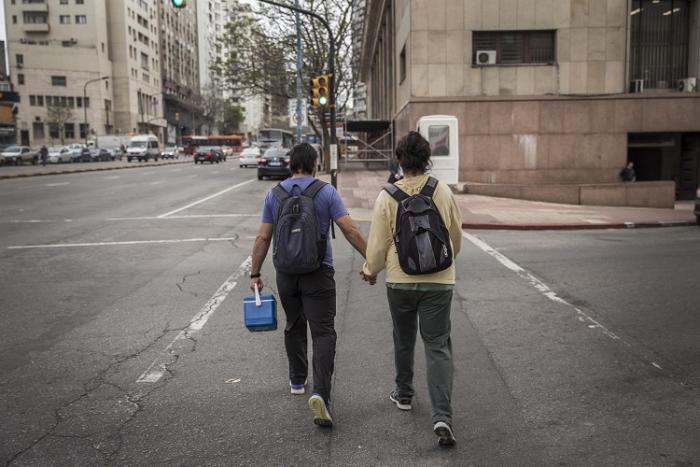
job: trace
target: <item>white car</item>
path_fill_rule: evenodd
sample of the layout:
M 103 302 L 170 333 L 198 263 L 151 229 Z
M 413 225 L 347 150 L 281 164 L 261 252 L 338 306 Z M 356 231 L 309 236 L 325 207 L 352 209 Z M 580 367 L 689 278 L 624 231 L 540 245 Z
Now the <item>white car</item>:
M 37 152 L 26 146 L 18 146 L 14 145 L 6 148 L 0 155 L 0 159 L 3 164 L 10 164 L 21 165 L 25 162 L 30 162 L 35 165 L 38 163 L 39 156 Z
M 239 158 L 239 167 L 246 167 L 250 166 L 257 167 L 259 161 L 261 157 L 261 150 L 257 147 L 250 147 L 243 150 Z
M 64 147 L 49 147 L 48 152 L 47 163 L 66 163 L 72 161 L 71 155 L 71 151 L 68 147 L 62 146 Z

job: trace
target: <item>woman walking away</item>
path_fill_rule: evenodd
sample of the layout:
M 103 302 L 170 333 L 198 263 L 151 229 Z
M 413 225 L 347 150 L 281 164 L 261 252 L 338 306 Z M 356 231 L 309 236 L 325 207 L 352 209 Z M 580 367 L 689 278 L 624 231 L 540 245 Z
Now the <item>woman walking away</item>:
M 403 179 L 385 187 L 376 200 L 368 241 L 366 261 L 361 276 L 371 284 L 375 283 L 377 275 L 385 268 L 388 302 L 393 324 L 393 335 L 396 373 L 394 389 L 388 397 L 400 410 L 411 410 L 414 393 L 413 377 L 414 351 L 418 328 L 425 346 L 428 390 L 432 407 L 433 430 L 441 446 L 455 445 L 452 423 L 451 397 L 453 378 L 453 368 L 450 329 L 450 311 L 455 279 L 454 259 L 459 252 L 461 244 L 461 217 L 459 209 L 449 187 L 426 174 L 430 161 L 431 151 L 429 143 L 418 132 L 411 132 L 398 143 L 396 155 L 404 174 Z

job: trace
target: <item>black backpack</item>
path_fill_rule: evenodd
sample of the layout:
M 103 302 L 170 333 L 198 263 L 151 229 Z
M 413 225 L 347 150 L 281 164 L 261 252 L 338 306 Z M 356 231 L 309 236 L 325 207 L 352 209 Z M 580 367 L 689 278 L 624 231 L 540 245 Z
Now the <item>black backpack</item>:
M 394 241 L 401 268 L 407 275 L 418 275 L 434 273 L 444 270 L 450 267 L 452 263 L 452 253 L 448 230 L 432 198 L 438 182 L 435 178 L 429 177 L 424 187 L 418 194 L 411 196 L 392 184 L 387 184 L 384 188 L 398 203 Z
M 276 270 L 286 274 L 305 274 L 318 270 L 321 266 L 327 250 L 327 237 L 321 233 L 313 198 L 328 184 L 316 179 L 300 195 L 291 195 L 279 183 L 272 191 L 280 206 L 274 229 L 273 263 Z

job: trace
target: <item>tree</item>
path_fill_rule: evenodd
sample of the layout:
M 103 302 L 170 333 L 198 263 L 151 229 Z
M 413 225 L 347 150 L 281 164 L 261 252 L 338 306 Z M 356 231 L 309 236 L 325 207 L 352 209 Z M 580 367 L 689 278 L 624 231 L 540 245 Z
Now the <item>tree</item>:
M 295 96 L 296 71 L 295 66 L 296 40 L 296 29 L 294 13 L 288 10 L 265 5 L 256 10 L 237 1 L 229 3 L 235 13 L 219 42 L 226 47 L 227 53 L 223 60 L 215 61 L 211 70 L 234 94 L 247 96 L 261 94 L 285 103 L 287 99 Z M 336 110 L 340 113 L 344 112 L 350 97 L 352 48 L 351 31 L 354 0 L 300 0 L 300 7 L 321 15 L 329 23 L 334 34 L 336 53 L 335 72 Z M 303 54 L 302 79 L 304 86 L 303 96 L 307 96 L 309 79 L 328 71 L 327 66 L 329 49 L 327 32 L 319 21 L 300 15 Z M 320 123 L 320 128 L 309 118 L 312 128 L 316 134 L 322 136 L 327 148 L 329 141 L 326 111 L 317 109 L 314 119 Z M 328 168 L 329 161 L 327 157 L 324 164 Z
M 204 86 L 200 99 L 201 99 L 202 115 L 205 122 L 209 128 L 209 133 L 214 128 L 220 127 L 223 122 L 223 115 L 225 103 L 223 96 L 223 91 L 216 81 L 212 81 Z
M 240 125 L 244 119 L 244 109 L 233 100 L 227 100 L 224 106 L 222 124 L 220 127 L 220 133 L 226 135 L 240 132 Z
M 73 119 L 73 114 L 71 108 L 66 105 L 56 104 L 52 104 L 47 107 L 47 121 L 50 125 L 52 124 L 58 126 L 59 135 L 62 145 L 65 144 L 65 124 L 69 121 Z

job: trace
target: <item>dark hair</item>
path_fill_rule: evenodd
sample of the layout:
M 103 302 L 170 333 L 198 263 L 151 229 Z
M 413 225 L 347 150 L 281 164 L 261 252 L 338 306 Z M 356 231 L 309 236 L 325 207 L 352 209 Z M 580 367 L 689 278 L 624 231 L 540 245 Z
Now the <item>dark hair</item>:
M 309 143 L 301 143 L 294 146 L 289 153 L 290 159 L 290 170 L 295 173 L 313 174 L 318 156 L 316 150 Z
M 428 168 L 430 164 L 431 149 L 427 140 L 417 132 L 411 131 L 398 142 L 395 152 L 400 165 L 405 172 L 415 172 L 424 173 Z

